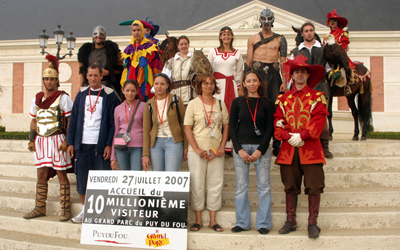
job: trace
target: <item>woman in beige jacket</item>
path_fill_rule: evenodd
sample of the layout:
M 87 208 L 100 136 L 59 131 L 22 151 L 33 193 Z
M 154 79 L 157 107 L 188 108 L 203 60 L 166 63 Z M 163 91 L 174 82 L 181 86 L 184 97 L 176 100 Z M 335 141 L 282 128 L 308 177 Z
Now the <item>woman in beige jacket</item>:
M 155 91 L 155 96 L 147 102 L 144 110 L 143 123 L 143 156 L 142 161 L 143 169 L 146 170 L 151 166 L 154 171 L 179 171 L 180 164 L 182 160 L 187 160 L 188 144 L 183 128 L 183 124 L 185 112 L 185 107 L 180 97 L 175 95 L 169 94 L 170 80 L 168 76 L 162 73 L 155 75 L 153 87 Z

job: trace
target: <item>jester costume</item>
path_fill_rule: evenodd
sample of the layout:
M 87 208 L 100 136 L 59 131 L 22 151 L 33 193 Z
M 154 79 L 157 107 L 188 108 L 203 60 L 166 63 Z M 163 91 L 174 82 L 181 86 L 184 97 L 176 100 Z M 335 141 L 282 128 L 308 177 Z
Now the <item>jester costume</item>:
M 302 88 L 298 90 L 295 83 L 293 90 L 277 96 L 276 104 L 277 108 L 274 117 L 274 133 L 276 138 L 282 141 L 281 149 L 277 158 L 276 163 L 280 165 L 281 178 L 283 183 L 286 196 L 286 206 L 287 220 L 284 225 L 279 231 L 280 234 L 286 234 L 296 230 L 297 226 L 296 219 L 297 197 L 301 192 L 301 183 L 304 174 L 305 195 L 308 195 L 309 205 L 308 232 L 310 238 L 318 238 L 320 229 L 317 225 L 317 219 L 319 211 L 320 199 L 320 195 L 325 187 L 323 166 L 326 162 L 319 137 L 325 125 L 327 115 L 326 100 L 323 92 L 317 91 L 312 89 L 320 82 L 325 73 L 325 68 L 320 65 L 308 65 L 306 62 L 307 58 L 300 54 L 292 60 L 289 59 L 286 63 L 289 67 L 291 73 L 298 68 L 306 68 L 309 73 L 307 84 Z
M 149 40 L 144 37 L 144 26 L 140 21 L 136 20 L 131 25 L 137 25 L 141 28 L 142 32 L 142 40 L 138 43 L 132 36 L 131 40 L 130 45 L 128 45 L 122 54 L 122 56 L 124 63 L 124 70 L 122 74 L 121 81 L 122 86 L 126 80 L 131 79 L 136 80 L 139 84 L 140 89 L 139 96 L 145 101 L 146 101 L 154 96 L 150 91 L 153 85 L 153 81 L 154 75 L 161 72 L 162 66 L 160 58 L 158 54 L 158 47 Z

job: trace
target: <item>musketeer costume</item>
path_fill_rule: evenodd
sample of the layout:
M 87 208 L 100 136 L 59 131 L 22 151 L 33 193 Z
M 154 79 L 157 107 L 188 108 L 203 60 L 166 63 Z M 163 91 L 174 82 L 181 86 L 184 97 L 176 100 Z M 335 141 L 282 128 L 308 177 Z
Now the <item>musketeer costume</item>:
M 276 102 L 276 111 L 274 115 L 274 133 L 276 138 L 282 141 L 282 146 L 276 161 L 280 166 L 281 177 L 286 195 L 286 206 L 287 220 L 285 224 L 279 231 L 280 234 L 286 234 L 296 230 L 297 225 L 296 220 L 297 197 L 301 192 L 301 185 L 303 174 L 304 178 L 305 193 L 308 195 L 309 205 L 308 229 L 310 238 L 318 238 L 320 229 L 317 225 L 317 219 L 319 211 L 320 199 L 320 195 L 325 187 L 323 165 L 326 163 L 319 137 L 325 125 L 328 113 L 326 107 L 326 100 L 323 92 L 318 91 L 311 89 L 320 82 L 325 73 L 325 68 L 320 65 L 308 65 L 306 62 L 307 58 L 301 55 L 299 55 L 286 63 L 289 66 L 291 74 L 296 68 L 306 68 L 309 73 L 309 77 L 306 85 L 301 89 L 297 91 L 296 86 L 290 91 L 278 96 Z M 296 143 L 292 141 L 296 138 L 302 143 Z

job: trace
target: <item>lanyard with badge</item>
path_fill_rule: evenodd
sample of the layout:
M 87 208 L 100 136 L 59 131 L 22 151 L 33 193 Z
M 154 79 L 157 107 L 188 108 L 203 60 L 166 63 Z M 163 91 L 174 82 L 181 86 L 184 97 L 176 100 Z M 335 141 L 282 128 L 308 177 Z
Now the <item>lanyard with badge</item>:
M 201 99 L 203 104 L 203 108 L 206 116 L 209 130 L 209 133 L 211 137 L 215 137 L 214 133 L 212 131 L 211 124 L 211 120 L 213 105 L 214 100 L 212 100 L 211 108 L 209 117 L 207 114 L 202 96 L 200 96 Z
M 163 118 L 166 105 L 168 96 L 165 99 L 162 113 L 161 117 L 160 115 L 157 102 L 157 98 L 155 97 L 156 102 L 156 106 L 157 112 L 161 127 L 161 131 L 164 136 L 168 136 L 168 135 L 164 129 L 163 124 Z
M 255 108 L 255 112 L 253 116 L 253 114 L 250 107 L 248 100 L 248 98 L 246 98 L 246 100 L 250 113 L 251 116 L 253 121 L 254 129 L 255 132 L 257 136 L 262 136 L 262 134 L 258 128 L 257 129 L 256 122 L 256 117 L 259 100 L 259 96 L 257 99 L 256 107 Z
M 125 111 L 125 115 L 128 126 L 129 129 L 130 127 L 130 122 L 133 118 L 133 116 L 135 112 L 136 109 L 135 108 L 138 102 L 138 100 L 136 100 L 134 105 L 133 107 L 133 111 L 131 115 L 131 117 L 128 121 L 127 108 L 127 104 L 125 101 L 125 107 L 124 105 Z M 131 140 L 129 131 L 128 131 L 124 133 L 123 137 L 127 143 Z M 131 110 L 130 107 L 129 110 Z
M 91 88 L 89 88 L 89 99 L 90 113 L 91 113 L 89 121 L 87 121 L 86 125 L 89 127 L 94 127 L 95 118 L 94 120 L 93 118 L 93 113 L 96 109 L 97 102 L 101 92 L 102 88 L 100 90 L 95 101 L 94 105 L 92 107 L 91 98 Z

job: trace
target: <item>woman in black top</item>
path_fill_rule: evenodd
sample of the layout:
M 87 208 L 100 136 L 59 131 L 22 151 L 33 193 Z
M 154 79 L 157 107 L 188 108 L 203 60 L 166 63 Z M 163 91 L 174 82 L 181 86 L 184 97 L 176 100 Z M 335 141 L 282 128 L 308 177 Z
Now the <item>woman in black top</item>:
M 256 221 L 256 229 L 262 234 L 267 234 L 271 227 L 271 197 L 270 178 L 271 152 L 269 146 L 270 141 L 273 134 L 273 116 L 275 108 L 271 100 L 266 97 L 265 91 L 266 85 L 261 79 L 258 73 L 254 71 L 250 71 L 244 75 L 243 88 L 244 86 L 244 95 L 236 98 L 232 101 L 229 125 L 229 131 L 233 144 L 234 152 L 233 152 L 236 175 L 236 192 L 235 196 L 236 212 L 236 220 L 235 227 L 232 228 L 232 232 L 238 232 L 251 229 L 250 205 L 248 197 L 249 175 L 249 171 L 250 163 L 254 163 L 257 176 L 257 184 L 259 203 Z

